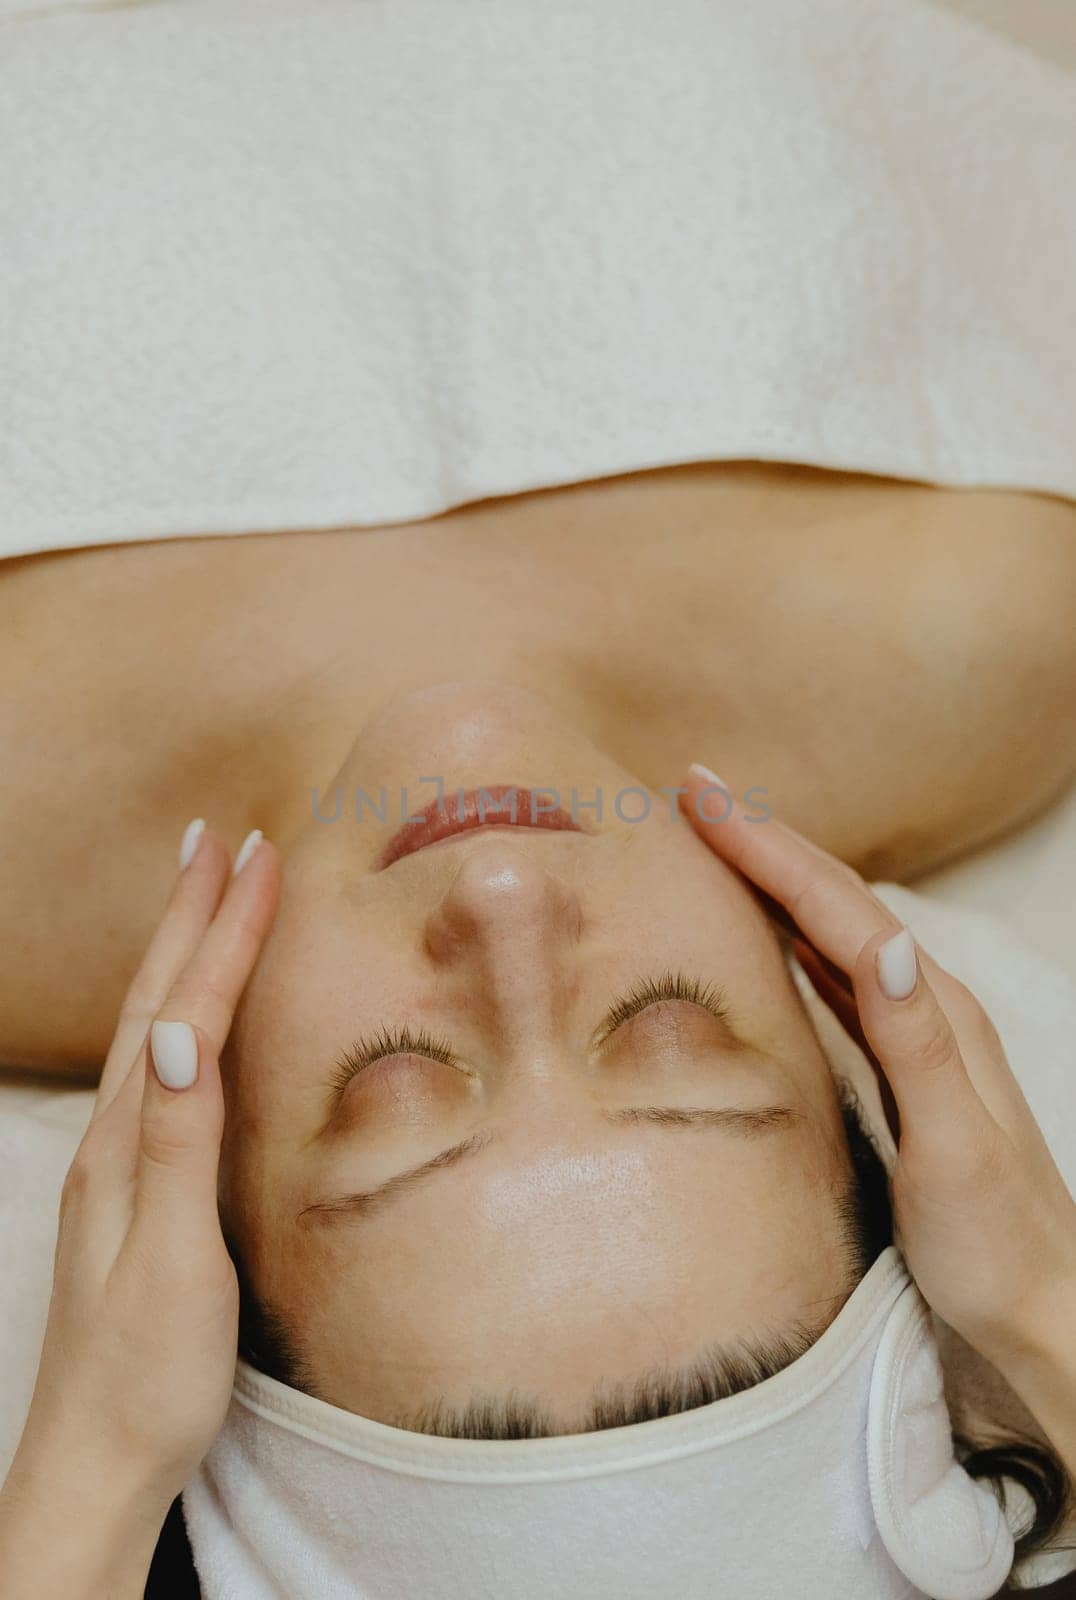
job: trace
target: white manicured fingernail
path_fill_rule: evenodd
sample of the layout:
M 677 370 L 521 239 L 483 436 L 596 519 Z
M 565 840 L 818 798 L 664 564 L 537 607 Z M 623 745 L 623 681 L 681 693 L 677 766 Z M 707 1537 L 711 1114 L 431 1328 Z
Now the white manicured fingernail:
M 179 852 L 179 867 L 181 871 L 186 869 L 192 860 L 205 827 L 205 821 L 201 818 L 196 818 L 189 823 L 183 835 Z
M 712 770 L 700 763 L 692 763 L 688 770 L 700 776 L 710 784 L 729 790 L 729 786 L 724 780 L 716 775 Z
M 908 929 L 904 928 L 880 947 L 876 953 L 876 965 L 880 986 L 887 997 L 894 1000 L 907 999 L 915 989 L 917 978 L 917 961 L 914 941 Z
M 235 859 L 232 875 L 234 878 L 240 872 L 256 849 L 263 837 L 262 830 L 256 829 L 250 832 L 244 841 Z
M 191 1025 L 183 1021 L 155 1021 L 151 1027 L 151 1056 L 156 1075 L 162 1084 L 169 1089 L 178 1090 L 189 1088 L 196 1081 L 198 1065 L 197 1038 Z

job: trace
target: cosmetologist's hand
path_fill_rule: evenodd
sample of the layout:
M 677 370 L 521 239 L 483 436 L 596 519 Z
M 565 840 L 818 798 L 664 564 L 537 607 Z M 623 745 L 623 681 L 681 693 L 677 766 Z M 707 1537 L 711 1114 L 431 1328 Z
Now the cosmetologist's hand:
M 771 902 L 792 933 L 797 957 L 821 997 L 863 1047 L 878 1076 L 898 1152 L 890 1177 L 894 1215 L 908 1265 L 924 1295 L 940 1316 L 1007 1376 L 1071 1466 L 1076 1453 L 1076 1207 L 1006 1057 L 996 1029 L 972 992 L 930 957 L 855 871 L 773 818 L 753 822 L 714 774 L 696 765 L 690 771 L 681 809 L 702 840 Z
M 217 1434 L 228 1404 L 236 1356 L 238 1289 L 217 1212 L 217 1173 L 224 1112 L 218 1062 L 239 998 L 272 922 L 279 890 L 279 857 L 257 834 L 238 856 L 235 876 L 223 840 L 193 823 L 185 838 L 180 875 L 164 915 L 124 1002 L 89 1124 L 63 1186 L 50 1308 L 38 1376 L 24 1434 L 0 1499 L 0 1548 L 9 1594 L 139 1594 L 163 1517 Z

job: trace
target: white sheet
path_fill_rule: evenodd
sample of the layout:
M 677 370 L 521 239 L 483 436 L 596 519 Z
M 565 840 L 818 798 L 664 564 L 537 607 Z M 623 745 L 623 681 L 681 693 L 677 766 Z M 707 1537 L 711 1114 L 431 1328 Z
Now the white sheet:
M 1032 948 L 1059 966 L 1076 982 L 1076 786 L 1072 787 L 1038 818 L 1006 839 L 915 883 L 916 891 L 951 906 L 988 913 L 1001 919 Z M 1076 1095 L 1076 1055 L 1074 1051 L 1074 1099 Z

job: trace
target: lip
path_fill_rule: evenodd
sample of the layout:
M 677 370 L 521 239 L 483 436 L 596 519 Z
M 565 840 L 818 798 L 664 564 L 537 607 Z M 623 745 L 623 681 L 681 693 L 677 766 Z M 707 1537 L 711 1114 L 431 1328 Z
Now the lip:
M 378 861 L 378 870 L 382 870 L 405 856 L 453 837 L 482 828 L 526 828 L 534 830 L 588 832 L 562 808 L 536 809 L 535 802 L 549 791 L 533 791 L 521 785 L 506 784 L 485 786 L 439 798 L 411 818 L 395 833 Z M 515 818 L 505 803 L 513 792 L 516 797 Z

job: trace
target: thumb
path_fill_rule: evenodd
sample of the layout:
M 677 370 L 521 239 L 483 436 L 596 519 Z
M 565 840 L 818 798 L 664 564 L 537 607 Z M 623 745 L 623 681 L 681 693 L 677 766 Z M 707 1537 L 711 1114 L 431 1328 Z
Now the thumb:
M 136 1214 L 182 1230 L 203 1229 L 208 1221 L 217 1229 L 217 1174 L 224 1116 L 223 1099 L 216 1054 L 205 1034 L 186 1021 L 161 1019 L 152 1023 L 144 1082 L 135 1205 Z
M 936 1135 L 944 1148 L 956 1132 L 969 1132 L 989 1116 L 967 1072 L 955 1033 L 923 970 L 911 933 L 905 928 L 894 935 L 891 929 L 881 931 L 866 942 L 856 961 L 853 978 L 856 1005 L 863 1033 L 893 1093 L 900 1119 L 903 1143 L 910 1134 L 920 1144 Z

